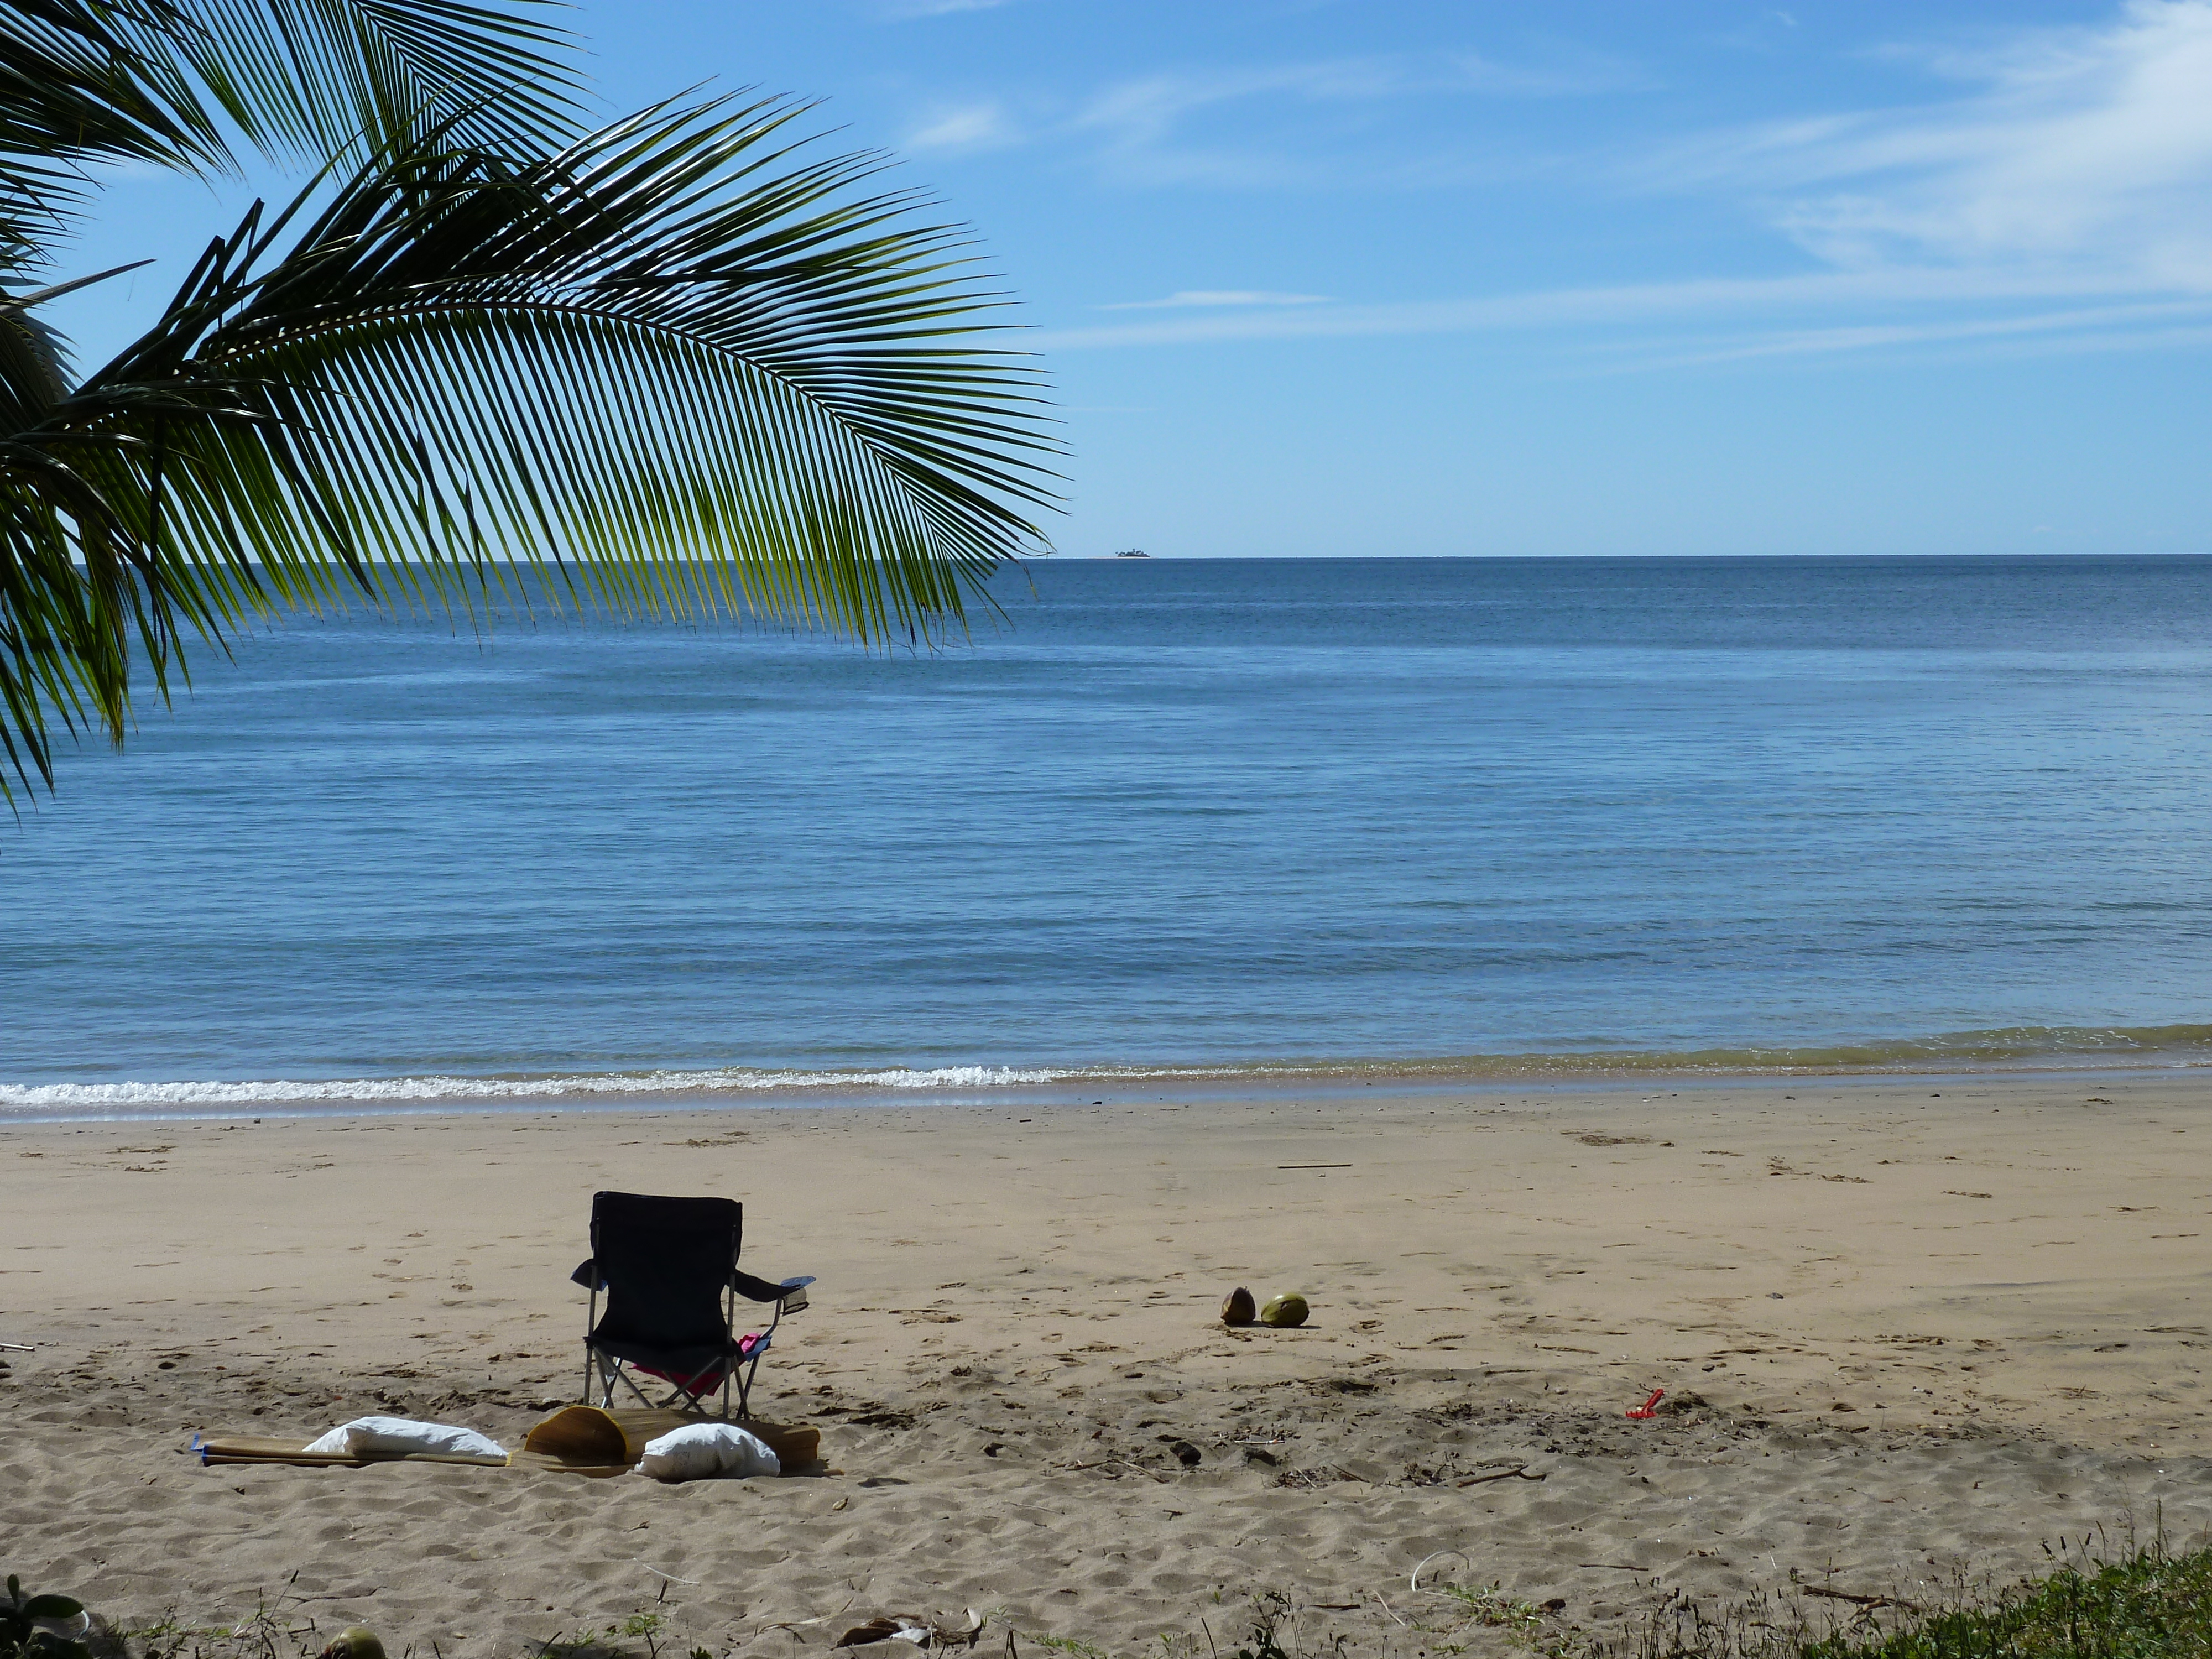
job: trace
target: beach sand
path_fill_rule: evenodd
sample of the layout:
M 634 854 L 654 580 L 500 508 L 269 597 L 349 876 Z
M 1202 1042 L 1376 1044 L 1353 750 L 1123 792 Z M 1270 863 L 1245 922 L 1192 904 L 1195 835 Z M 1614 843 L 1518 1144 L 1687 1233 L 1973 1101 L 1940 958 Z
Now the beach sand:
M 1289 1593 L 1309 1649 L 1342 1632 L 1359 1653 L 1501 1649 L 1516 1638 L 1425 1589 L 1438 1577 L 1546 1603 L 1544 1635 L 1606 1633 L 1674 1595 L 1710 1605 L 1790 1583 L 1923 1599 L 1954 1573 L 2015 1575 L 2101 1525 L 2197 1538 L 2212 1517 L 2206 1234 L 2212 1232 L 2212 1115 L 2199 1078 L 2172 1073 L 1662 1084 L 1533 1094 L 1525 1087 L 1237 1102 L 1143 1091 L 1082 1109 L 1023 1106 L 525 1114 L 0 1128 L 0 1340 L 38 1345 L 0 1374 L 0 1566 L 116 1620 L 368 1622 L 398 1656 L 520 1655 L 655 1613 L 662 1651 L 800 1655 L 877 1613 L 992 1614 L 984 1649 L 1002 1653 L 1006 1627 L 1129 1652 L 1189 1635 L 1234 1651 L 1253 1593 Z M 513 1470 L 204 1468 L 182 1452 L 195 1431 L 310 1435 L 372 1410 L 469 1424 L 517 1443 L 529 1424 L 580 1390 L 582 1296 L 568 1281 L 599 1188 L 740 1197 L 752 1272 L 818 1274 L 812 1308 L 787 1323 L 761 1376 L 763 1414 L 823 1428 L 826 1468 L 810 1476 L 677 1486 Z M 1312 1298 L 1304 1330 L 1224 1332 L 1216 1310 L 1235 1285 Z M 1692 1409 L 1640 1422 L 1623 1414 L 1660 1386 Z

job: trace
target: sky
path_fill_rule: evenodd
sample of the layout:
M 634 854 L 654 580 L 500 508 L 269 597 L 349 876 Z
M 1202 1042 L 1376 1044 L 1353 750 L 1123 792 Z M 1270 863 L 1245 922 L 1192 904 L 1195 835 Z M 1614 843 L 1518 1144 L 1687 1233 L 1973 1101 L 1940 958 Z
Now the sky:
M 696 86 L 805 95 L 824 144 L 891 152 L 897 181 L 931 191 L 943 216 L 968 223 L 1048 376 L 1068 454 L 1053 544 L 1072 557 L 1140 547 L 1155 556 L 2212 553 L 2212 0 L 1794 0 L 1785 7 L 1721 0 L 1181 0 L 585 1 L 573 15 L 609 116 Z M 131 337 L 236 204 L 238 191 L 122 176 L 62 275 L 158 252 L 158 265 L 55 306 L 93 362 Z

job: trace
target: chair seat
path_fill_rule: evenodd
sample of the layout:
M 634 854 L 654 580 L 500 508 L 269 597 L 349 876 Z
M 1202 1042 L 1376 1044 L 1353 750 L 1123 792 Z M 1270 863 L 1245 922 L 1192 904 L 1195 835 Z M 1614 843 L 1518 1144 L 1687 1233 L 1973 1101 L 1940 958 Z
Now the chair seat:
M 740 1352 L 739 1343 L 728 1336 L 691 1342 L 669 1343 L 647 1342 L 596 1333 L 590 1339 L 592 1345 L 609 1355 L 661 1376 L 673 1371 L 695 1372 L 712 1369 L 736 1358 Z
M 703 1396 L 720 1386 L 732 1367 L 727 1360 L 714 1364 L 703 1370 L 688 1374 L 637 1361 L 631 1362 L 635 1370 L 674 1385 L 693 1398 Z

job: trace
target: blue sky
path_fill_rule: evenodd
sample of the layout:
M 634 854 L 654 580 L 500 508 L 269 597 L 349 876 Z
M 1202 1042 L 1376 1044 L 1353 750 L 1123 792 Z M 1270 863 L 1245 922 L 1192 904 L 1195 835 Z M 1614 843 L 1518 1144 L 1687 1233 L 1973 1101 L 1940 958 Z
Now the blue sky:
M 1688 0 L 1434 4 L 1295 0 L 1085 3 L 1080 0 L 818 0 L 803 6 L 639 0 L 580 7 L 592 72 L 611 107 L 636 106 L 698 81 L 823 98 L 817 122 L 842 147 L 884 147 L 980 234 L 1054 380 L 1068 441 L 1068 511 L 1050 529 L 1070 556 L 1140 546 L 1158 556 L 2212 552 L 2212 0 L 1747 3 Z M 228 209 L 199 187 L 134 178 L 119 185 L 78 269 L 160 249 L 158 270 L 83 296 L 65 316 L 92 354 L 119 342 Z

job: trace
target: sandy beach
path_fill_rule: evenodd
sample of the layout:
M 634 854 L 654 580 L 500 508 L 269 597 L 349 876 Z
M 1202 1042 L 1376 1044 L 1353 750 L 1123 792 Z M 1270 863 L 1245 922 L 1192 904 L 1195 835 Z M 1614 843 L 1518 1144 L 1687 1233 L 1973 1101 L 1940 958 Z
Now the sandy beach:
M 0 1565 L 130 1626 L 161 1618 L 371 1623 L 398 1656 L 520 1654 L 657 1612 L 663 1650 L 799 1655 L 878 1613 L 991 1614 L 987 1648 L 1046 1635 L 1132 1653 L 1163 1637 L 1243 1640 L 1253 1593 L 1291 1595 L 1305 1638 L 1402 1655 L 1516 1639 L 1407 1584 L 1413 1569 L 1541 1606 L 1547 1632 L 1601 1634 L 1673 1595 L 1712 1603 L 1799 1583 L 1909 1599 L 1952 1575 L 2031 1571 L 2063 1540 L 2134 1522 L 2187 1540 L 2212 1522 L 2212 1431 L 2205 1419 L 2212 1118 L 2203 1079 L 2175 1073 L 1755 1082 L 1231 1102 L 1143 1093 L 1082 1109 L 933 1106 L 6 1126 L 0 1139 L 0 1340 L 37 1346 L 0 1357 Z M 599 1188 L 738 1196 L 754 1273 L 818 1274 L 813 1307 L 785 1327 L 756 1405 L 823 1431 L 824 1467 L 799 1478 L 669 1486 L 515 1470 L 204 1468 L 183 1452 L 196 1431 L 301 1435 L 378 1409 L 470 1425 L 509 1439 L 580 1388 L 582 1296 L 568 1282 Z M 1315 1318 L 1300 1331 L 1225 1332 L 1216 1309 L 1236 1285 L 1307 1293 Z M 1623 1413 L 1659 1387 L 1686 1409 L 1638 1422 Z

